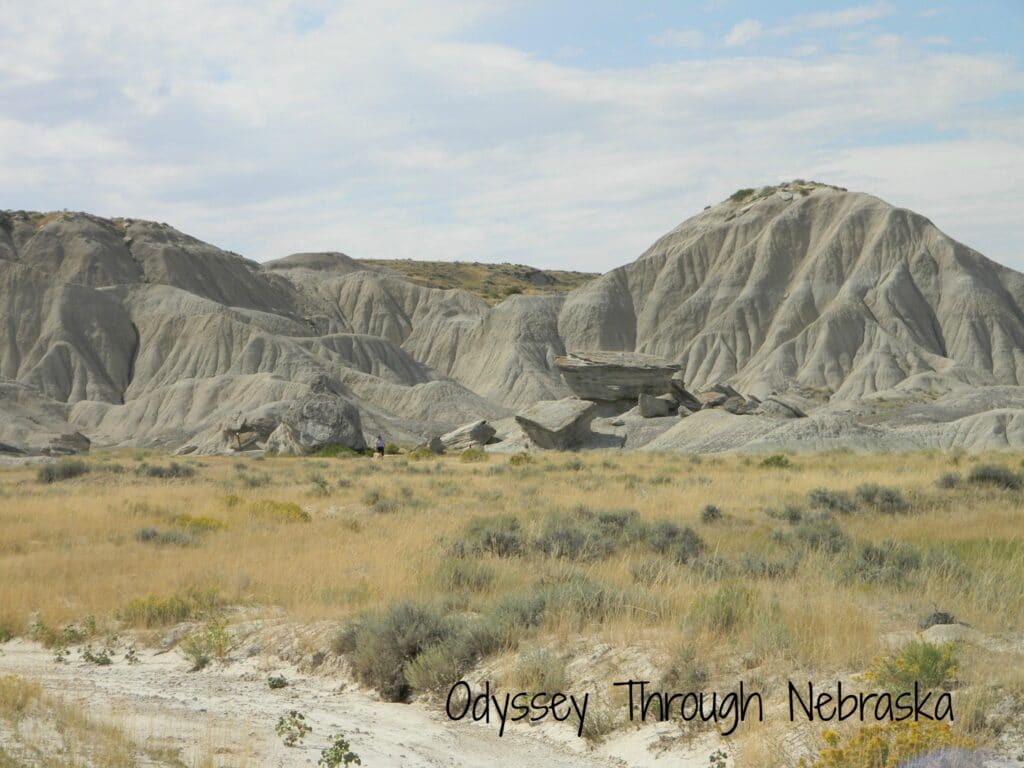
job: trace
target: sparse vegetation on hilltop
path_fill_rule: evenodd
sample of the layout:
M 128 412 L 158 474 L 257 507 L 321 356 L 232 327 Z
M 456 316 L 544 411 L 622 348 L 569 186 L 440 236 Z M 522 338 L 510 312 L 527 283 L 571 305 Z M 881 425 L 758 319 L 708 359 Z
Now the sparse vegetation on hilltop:
M 479 296 L 490 302 L 496 302 L 516 294 L 532 295 L 567 292 L 583 285 L 597 277 L 598 273 L 537 269 L 529 266 L 505 263 L 420 261 L 407 259 L 390 260 L 360 260 L 368 266 L 386 268 L 398 273 L 411 282 L 428 287 L 442 289 L 461 289 Z

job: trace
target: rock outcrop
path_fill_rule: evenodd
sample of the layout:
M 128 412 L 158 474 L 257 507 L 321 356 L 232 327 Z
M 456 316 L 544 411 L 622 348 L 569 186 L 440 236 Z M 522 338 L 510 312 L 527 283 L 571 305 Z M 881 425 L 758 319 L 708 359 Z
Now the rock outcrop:
M 444 451 L 460 452 L 472 448 L 481 448 L 486 445 L 495 437 L 496 429 L 485 420 L 479 420 L 461 426 L 441 436 L 439 440 Z
M 563 450 L 576 448 L 587 441 L 590 430 L 590 422 L 595 415 L 596 403 L 573 397 L 569 397 L 554 401 L 542 401 L 521 412 L 515 416 L 515 420 L 533 443 L 540 448 Z
M 673 377 L 680 372 L 681 366 L 664 359 L 649 355 L 628 352 L 576 351 L 555 358 L 554 363 L 560 374 L 574 394 L 581 399 L 612 402 L 626 400 L 636 401 L 641 394 L 659 395 L 669 391 L 673 383 Z
M 924 217 L 867 195 L 818 184 L 794 183 L 746 192 L 701 212 L 659 239 L 639 258 L 564 295 L 513 296 L 493 306 L 468 292 L 416 286 L 388 269 L 367 266 L 338 253 L 300 254 L 261 266 L 160 224 L 71 213 L 0 212 L 0 397 L 0 442 L 19 452 L 81 450 L 84 442 L 61 437 L 79 433 L 97 445 L 144 445 L 197 451 L 259 449 L 284 422 L 304 451 L 333 442 L 359 447 L 378 430 L 407 445 L 481 419 L 496 424 L 539 403 L 575 396 L 601 403 L 602 414 L 648 397 L 676 399 L 676 414 L 694 414 L 671 427 L 658 415 L 612 427 L 623 445 L 762 447 L 803 438 L 805 445 L 1003 448 L 1020 444 L 1024 351 L 1024 277 L 949 238 Z M 647 398 L 641 410 L 661 413 L 663 406 Z

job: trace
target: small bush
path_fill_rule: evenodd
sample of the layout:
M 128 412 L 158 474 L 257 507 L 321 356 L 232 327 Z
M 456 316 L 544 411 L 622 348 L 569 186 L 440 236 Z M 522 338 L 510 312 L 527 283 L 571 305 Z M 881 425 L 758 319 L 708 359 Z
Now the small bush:
M 888 514 L 894 514 L 906 512 L 909 506 L 903 497 L 899 489 L 880 486 L 876 484 L 863 484 L 856 489 L 856 495 L 859 500 L 880 512 Z
M 477 448 L 468 448 L 460 453 L 459 460 L 464 463 L 473 463 L 484 462 L 488 460 L 488 455 L 483 449 Z
M 959 473 L 951 472 L 947 472 L 942 474 L 936 479 L 935 484 L 938 488 L 949 490 L 958 487 L 961 481 L 961 477 Z
M 766 559 L 760 556 L 747 553 L 739 561 L 739 572 L 752 579 L 779 579 L 791 576 L 796 568 L 798 561 L 794 560 L 784 561 Z
M 84 461 L 73 459 L 63 459 L 56 462 L 44 464 L 37 472 L 37 478 L 38 482 L 47 484 L 79 477 L 89 472 L 90 468 Z
M 848 560 L 841 569 L 841 575 L 848 580 L 857 580 L 870 583 L 884 583 L 900 585 L 922 566 L 923 560 L 921 552 L 912 545 L 890 541 L 884 541 L 879 544 L 867 542 L 862 544 L 854 557 Z
M 533 456 L 529 453 L 525 452 L 522 452 L 511 455 L 509 459 L 509 464 L 513 466 L 521 466 L 531 464 L 533 461 Z
M 793 465 L 789 457 L 783 454 L 774 454 L 765 458 L 760 462 L 759 466 L 763 468 L 774 468 L 787 469 L 792 467 Z
M 705 524 L 711 524 L 721 520 L 722 518 L 722 512 L 716 505 L 706 505 L 701 512 L 701 521 Z
M 921 640 L 915 640 L 888 655 L 875 658 L 864 675 L 867 679 L 889 691 L 896 692 L 913 690 L 915 682 L 923 689 L 936 689 L 956 676 L 959 657 L 956 645 L 952 643 L 937 644 Z
M 743 201 L 755 193 L 755 190 L 751 188 L 744 188 L 738 190 L 731 195 L 730 196 L 730 201 L 738 203 Z
M 192 467 L 187 465 L 182 465 L 172 461 L 168 466 L 152 466 L 143 464 L 136 468 L 136 472 L 151 478 L 168 479 L 182 479 L 194 477 L 197 471 Z
M 534 540 L 533 545 L 538 551 L 549 557 L 562 559 L 579 560 L 598 559 L 609 555 L 613 544 L 605 537 L 587 520 L 580 520 L 564 515 L 551 515 L 547 519 L 539 536 Z
M 822 488 L 816 488 L 808 494 L 808 505 L 813 509 L 835 513 L 850 514 L 856 510 L 856 504 L 853 498 L 847 493 L 843 491 L 834 491 Z
M 397 455 L 401 453 L 400 449 L 397 444 L 388 441 L 385 445 L 385 455 Z
M 849 544 L 849 539 L 843 530 L 832 519 L 825 517 L 820 517 L 798 524 L 794 529 L 794 535 L 798 541 L 808 548 L 834 554 L 843 551 Z
M 312 516 L 296 503 L 271 500 L 267 499 L 251 502 L 249 506 L 250 515 L 261 520 L 284 523 L 309 522 Z
M 1002 465 L 979 465 L 971 470 L 967 478 L 968 482 L 978 485 L 989 485 L 1008 490 L 1020 490 L 1024 485 L 1024 478 Z
M 380 614 L 366 618 L 361 622 L 354 636 L 354 648 L 351 661 L 354 674 L 364 684 L 373 686 L 387 701 L 402 701 L 408 698 L 412 688 L 404 673 L 407 665 L 423 652 L 452 638 L 458 629 L 454 622 L 432 606 L 403 602 L 392 606 Z
M 511 557 L 522 553 L 525 548 L 525 537 L 520 527 L 518 519 L 511 515 L 500 515 L 488 517 L 476 517 L 471 520 L 465 530 L 464 546 L 469 552 L 478 553 L 488 552 L 499 557 Z
M 287 679 L 282 674 L 277 676 L 270 676 L 267 680 L 268 687 L 273 690 L 280 689 L 287 687 L 288 683 Z
M 682 527 L 670 521 L 662 520 L 652 525 L 646 530 L 644 538 L 646 545 L 656 553 L 670 555 L 676 562 L 684 564 L 698 556 L 703 549 L 703 541 L 695 531 L 688 526 Z
M 179 646 L 179 650 L 192 664 L 191 672 L 198 671 L 206 667 L 213 658 L 223 661 L 227 656 L 230 644 L 230 638 L 223 622 L 214 621 L 209 623 L 202 629 L 195 631 L 186 636 Z
M 343 735 L 337 734 L 331 738 L 329 746 L 323 750 L 317 764 L 319 768 L 339 768 L 343 766 L 361 765 L 361 758 L 351 750 L 351 745 Z
M 189 546 L 195 543 L 194 537 L 186 531 L 159 531 L 158 529 L 150 527 L 145 527 L 136 531 L 135 536 L 136 540 L 143 543 L 150 543 L 162 546 L 168 545 L 179 546 Z
M 286 747 L 294 747 L 303 741 L 305 737 L 312 731 L 312 726 L 306 723 L 305 716 L 296 710 L 291 710 L 284 715 L 280 717 L 275 727 L 275 732 L 282 740 Z

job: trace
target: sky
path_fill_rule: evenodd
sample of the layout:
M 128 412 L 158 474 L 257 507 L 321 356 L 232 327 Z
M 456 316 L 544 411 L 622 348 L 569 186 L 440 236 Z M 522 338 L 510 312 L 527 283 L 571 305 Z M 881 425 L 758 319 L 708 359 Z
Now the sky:
M 95 0 L 0 0 L 0 209 L 71 210 L 164 221 L 194 236 L 261 261 L 301 251 L 337 250 L 358 258 L 404 258 L 522 263 L 551 268 L 603 271 L 635 259 L 660 235 L 736 190 L 804 177 L 863 191 L 926 215 L 950 235 L 1010 267 L 1024 268 L 1024 0 L 890 0 L 869 3 L 723 0 L 605 2 L 601 0 L 311 0 L 148 0 L 144 3 Z

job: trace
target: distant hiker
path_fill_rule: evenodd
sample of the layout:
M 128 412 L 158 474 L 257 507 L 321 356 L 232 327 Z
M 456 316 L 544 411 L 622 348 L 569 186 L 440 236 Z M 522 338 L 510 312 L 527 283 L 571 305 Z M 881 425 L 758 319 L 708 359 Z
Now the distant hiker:
M 377 435 L 374 446 L 374 458 L 380 460 L 378 459 L 383 459 L 385 452 L 385 442 L 381 435 Z

